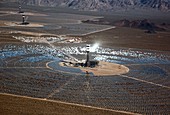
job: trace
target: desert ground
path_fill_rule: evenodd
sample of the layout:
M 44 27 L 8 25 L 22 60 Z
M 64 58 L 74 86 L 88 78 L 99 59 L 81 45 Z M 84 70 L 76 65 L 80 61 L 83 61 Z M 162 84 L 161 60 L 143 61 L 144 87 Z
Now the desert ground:
M 29 25 L 22 25 L 22 14 L 18 13 L 18 3 L 0 3 L 0 114 L 73 114 L 120 114 L 166 114 L 170 113 L 169 105 L 170 103 L 170 44 L 170 29 L 168 26 L 165 31 L 158 31 L 155 33 L 145 33 L 145 30 L 136 28 L 122 27 L 118 27 L 112 24 L 103 24 L 83 23 L 84 20 L 102 19 L 112 23 L 119 20 L 126 19 L 133 20 L 144 19 L 148 19 L 155 23 L 159 24 L 163 23 L 170 24 L 170 16 L 169 12 L 151 11 L 144 10 L 128 11 L 104 12 L 95 12 L 79 11 L 72 9 L 43 7 L 27 6 L 22 6 L 28 21 Z M 59 64 L 62 59 L 77 59 L 81 60 L 86 59 L 86 51 L 84 50 L 87 44 L 92 45 L 97 42 L 101 45 L 95 51 L 91 53 L 91 59 L 95 59 L 104 62 L 101 64 L 110 63 L 109 68 L 109 74 L 100 75 L 100 71 L 95 74 L 95 69 L 91 70 L 92 74 L 88 77 L 84 71 L 88 68 L 82 68 L 84 69 L 64 67 Z M 113 63 L 119 64 L 124 66 L 127 71 L 120 74 L 114 74 L 114 68 Z
M 133 113 L 127 112 L 123 112 L 115 111 L 107 109 L 98 108 L 85 106 L 81 105 L 68 103 L 51 100 L 47 100 L 25 97 L 5 94 L 1 94 L 0 96 L 1 102 L 0 100 L 1 105 L 3 105 L 0 112 L 1 114 L 10 115 L 12 114 L 17 115 L 28 114 L 32 115 L 43 114 L 69 114 L 76 115 L 80 114 L 85 115 L 83 114 L 100 115 L 106 114 L 108 115 L 112 115 L 113 113 L 117 115 L 129 115 Z
M 78 68 L 85 73 L 88 72 L 94 73 L 92 74 L 95 76 L 102 76 L 117 75 L 124 74 L 129 72 L 129 69 L 126 67 L 122 65 L 118 64 L 112 63 L 102 61 L 101 60 L 97 66 L 92 68 L 90 67 L 85 67 L 87 68 L 81 67 L 76 67 L 74 68 Z M 61 61 L 60 66 L 65 66 L 65 64 L 66 63 L 62 62 Z M 69 65 L 67 66 L 65 67 L 74 67 Z

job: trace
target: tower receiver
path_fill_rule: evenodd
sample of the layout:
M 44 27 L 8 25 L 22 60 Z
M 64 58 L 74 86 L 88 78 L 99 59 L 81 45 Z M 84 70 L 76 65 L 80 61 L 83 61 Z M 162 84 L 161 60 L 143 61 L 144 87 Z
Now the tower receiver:
M 86 51 L 87 55 L 86 59 L 85 66 L 89 67 L 90 65 L 90 55 L 89 57 L 90 49 L 90 45 L 88 43 L 86 46 Z

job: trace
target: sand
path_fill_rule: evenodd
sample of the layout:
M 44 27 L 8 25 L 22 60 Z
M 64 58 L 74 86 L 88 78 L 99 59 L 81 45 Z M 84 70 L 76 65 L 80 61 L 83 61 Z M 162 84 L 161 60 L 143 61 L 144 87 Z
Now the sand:
M 74 67 L 72 68 L 78 68 L 82 70 L 82 71 L 86 73 L 87 72 L 91 72 L 96 76 L 104 76 L 115 75 L 119 75 L 124 74 L 129 72 L 129 68 L 126 67 L 126 66 L 114 63 L 104 62 L 105 61 L 100 61 L 98 66 L 94 67 L 95 68 L 85 67 Z M 70 68 L 71 67 L 73 66 L 70 66 L 68 64 L 64 64 L 64 62 L 60 62 L 60 66 L 61 66 L 68 65 Z
M 129 69 L 123 65 L 113 63 L 105 62 L 101 61 L 100 63 L 99 61 L 99 66 L 98 66 L 94 68 L 81 68 L 82 71 L 87 72 L 85 71 L 91 72 L 96 76 L 104 76 L 113 75 L 117 75 L 124 74 L 129 72 Z
M 27 27 L 44 27 L 44 25 L 43 24 L 33 23 L 28 24 L 24 25 L 20 23 L 22 22 L 5 22 L 4 24 L 7 26 L 14 26 Z

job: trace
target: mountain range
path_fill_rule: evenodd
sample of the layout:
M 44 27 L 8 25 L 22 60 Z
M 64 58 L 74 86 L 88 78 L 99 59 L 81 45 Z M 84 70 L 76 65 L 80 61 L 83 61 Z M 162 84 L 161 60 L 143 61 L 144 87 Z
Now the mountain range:
M 21 0 L 19 1 L 23 3 L 22 4 L 32 5 L 47 6 L 51 6 L 53 7 L 58 6 L 67 7 L 75 9 L 84 10 L 90 10 L 94 11 L 105 10 L 109 11 L 112 10 L 123 9 L 127 9 L 132 8 L 130 9 L 141 8 L 148 8 L 157 9 L 163 11 L 169 11 L 170 9 L 170 0 Z

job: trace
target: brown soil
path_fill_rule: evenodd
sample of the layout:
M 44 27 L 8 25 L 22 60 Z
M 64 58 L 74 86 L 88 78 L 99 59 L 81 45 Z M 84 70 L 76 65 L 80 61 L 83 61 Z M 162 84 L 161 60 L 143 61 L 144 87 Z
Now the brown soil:
M 96 76 L 102 76 L 113 75 L 117 75 L 124 74 L 130 71 L 129 70 L 129 69 L 123 65 L 106 62 L 101 62 L 103 61 L 99 62 L 99 65 L 95 68 L 81 68 L 82 71 L 87 72 L 85 71 L 91 72 Z
M 0 26 L 6 26 L 5 22 L 4 21 L 0 21 Z
M 97 66 L 94 68 L 84 67 L 86 68 L 82 67 L 79 67 L 79 69 L 80 69 L 84 72 L 91 72 L 96 76 L 102 76 L 117 75 L 124 74 L 129 72 L 129 69 L 123 65 L 112 63 L 101 61 L 100 61 L 98 66 Z M 60 65 L 63 66 L 64 66 L 63 62 L 61 62 Z M 75 66 L 74 68 L 76 68 Z
M 14 39 L 10 33 L 0 33 L 0 43 L 6 42 L 10 42 L 15 43 L 13 42 L 17 43 L 15 42 L 22 42 L 20 40 Z
M 57 115 L 125 115 L 130 114 L 132 113 L 120 112 L 112 110 L 103 109 L 94 107 L 92 107 L 81 105 L 74 104 L 61 102 L 58 101 L 46 100 L 35 98 L 30 98 L 28 97 L 4 94 L 0 94 L 0 114 L 3 115 L 35 115 L 39 114 L 46 115 L 52 115 L 50 114 Z
M 99 33 L 95 33 L 90 35 L 84 36 L 83 39 L 84 40 L 90 43 L 99 42 L 101 45 L 109 47 L 117 47 L 132 48 L 145 49 L 156 50 L 169 51 L 170 49 L 170 44 L 169 46 L 170 40 L 170 30 L 168 30 L 165 32 L 158 32 L 154 34 L 149 34 L 144 32 L 144 30 L 130 28 L 122 27 L 115 27 L 117 28 L 105 31 Z

